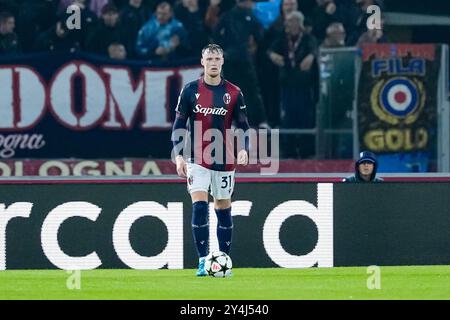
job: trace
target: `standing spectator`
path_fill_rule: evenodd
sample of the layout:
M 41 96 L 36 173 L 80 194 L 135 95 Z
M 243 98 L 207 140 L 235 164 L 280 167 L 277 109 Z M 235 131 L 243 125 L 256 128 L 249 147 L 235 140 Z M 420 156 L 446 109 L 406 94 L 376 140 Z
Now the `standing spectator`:
M 150 19 L 140 30 L 137 38 L 136 49 L 139 56 L 143 58 L 148 58 L 158 60 L 169 60 L 179 58 L 185 53 L 186 48 L 187 34 L 185 29 L 181 22 L 173 17 L 173 11 L 171 5 L 167 2 L 163 1 L 157 6 L 155 14 Z
M 203 48 L 208 42 L 208 33 L 207 29 L 205 25 L 205 10 L 200 7 L 198 0 L 182 0 L 179 4 L 175 6 L 175 17 L 180 20 L 184 27 L 186 28 L 190 45 L 189 51 L 189 55 L 196 56 Z
M 56 22 L 54 26 L 51 27 L 46 31 L 38 36 L 34 44 L 34 51 L 41 52 L 46 51 L 53 52 L 51 51 L 71 52 L 79 50 L 81 46 L 74 33 L 74 31 L 68 30 L 65 23 L 65 19 L 60 19 L 62 20 Z
M 208 29 L 212 32 L 216 27 L 222 15 L 233 7 L 233 2 L 236 0 L 209 0 L 209 4 L 206 10 L 205 17 L 205 23 Z
M 253 0 L 237 0 L 236 4 L 231 10 L 224 13 L 216 27 L 215 34 L 215 40 L 221 45 L 224 50 L 224 55 L 227 62 L 224 66 L 224 76 L 231 81 L 235 83 L 246 93 L 246 100 L 248 104 L 248 111 L 249 122 L 252 127 L 268 128 L 265 109 L 262 98 L 259 85 L 254 61 L 258 43 L 262 40 L 263 34 L 263 29 L 254 16 L 252 12 Z
M 346 28 L 348 36 L 345 43 L 349 46 L 353 46 L 357 44 L 358 41 L 362 34 L 364 34 L 367 30 L 367 20 L 370 15 L 367 11 L 367 8 L 372 5 L 378 5 L 383 12 L 383 6 L 381 1 L 377 0 L 354 0 L 358 8 L 356 16 L 354 20 L 354 23 L 351 29 Z
M 326 30 L 329 25 L 333 22 L 341 22 L 343 18 L 339 16 L 339 14 L 336 3 L 332 0 L 317 0 L 317 7 L 313 9 L 312 15 L 313 27 L 313 33 L 319 42 L 323 41 L 326 35 Z
M 43 33 L 51 27 L 54 26 L 57 20 L 56 10 L 59 2 L 59 0 L 47 0 L 43 1 L 35 0 L 23 0 L 20 5 L 19 13 L 17 17 L 17 32 L 20 39 L 22 48 L 24 52 L 32 51 L 35 40 L 39 34 Z
M 285 33 L 276 39 L 269 50 L 269 56 L 273 63 L 279 67 L 279 73 L 281 89 L 281 128 L 286 129 L 308 129 L 314 127 L 315 111 L 314 89 L 318 86 L 317 79 L 318 70 L 316 57 L 317 51 L 316 41 L 311 35 L 304 33 L 304 16 L 300 11 L 291 12 L 286 18 L 285 23 Z M 311 135 L 302 136 L 297 139 L 290 135 L 283 139 L 283 144 L 286 148 L 283 153 L 285 157 L 310 157 L 314 152 L 314 139 Z
M 381 28 L 379 29 L 369 29 L 366 31 L 360 36 L 356 45 L 359 46 L 362 44 L 367 43 L 384 43 L 388 42 L 388 39 L 384 33 L 383 28 L 384 23 L 384 19 L 382 17 L 381 19 Z
M 17 35 L 14 30 L 15 28 L 15 18 L 12 13 L 8 12 L 0 12 L 0 54 L 13 54 L 21 52 L 19 40 Z
M 104 6 L 108 4 L 109 0 L 90 0 L 89 3 L 89 9 L 93 12 L 100 18 L 102 14 L 102 10 Z
M 101 9 L 110 1 L 106 0 L 88 0 L 88 7 L 90 11 L 94 13 L 97 17 L 101 17 Z M 65 12 L 66 12 L 67 7 L 71 5 L 74 1 L 72 0 L 60 0 L 59 6 L 58 9 L 58 13 L 59 15 L 64 13 Z
M 108 55 L 108 48 L 111 43 L 116 42 L 125 42 L 127 36 L 119 21 L 119 13 L 115 5 L 111 3 L 104 6 L 102 10 L 101 19 L 97 26 L 92 31 L 88 36 L 85 47 L 86 51 L 103 55 Z
M 142 0 L 142 4 L 143 6 L 148 8 L 153 12 L 158 4 L 162 1 L 160 0 Z M 129 0 L 109 0 L 112 2 L 119 8 L 119 11 L 123 9 L 129 2 Z M 176 0 L 169 0 L 165 2 L 167 2 L 171 4 L 172 6 L 175 1 Z
M 116 42 L 112 42 L 108 47 L 108 54 L 109 58 L 116 60 L 123 60 L 127 58 L 127 52 L 125 47 L 122 43 Z
M 76 30 L 71 30 L 76 38 L 76 41 L 83 45 L 86 43 L 87 37 L 95 27 L 98 19 L 96 14 L 89 9 L 87 5 L 87 0 L 72 0 L 72 4 L 71 2 L 70 5 L 77 5 L 80 9 L 81 19 L 81 27 L 79 30 L 75 29 Z M 69 15 L 66 11 L 66 7 L 65 6 L 60 15 L 66 22 L 69 16 Z
M 265 38 L 269 37 L 268 41 L 271 43 L 279 34 L 283 33 L 284 29 L 284 22 L 286 18 L 286 16 L 292 12 L 297 11 L 298 11 L 298 5 L 297 0 L 283 0 L 282 4 L 281 5 L 281 13 L 275 21 L 271 26 L 266 33 Z
M 253 7 L 253 13 L 262 26 L 266 29 L 279 17 L 282 0 L 271 0 L 267 1 L 256 1 Z
M 120 20 L 124 28 L 128 38 L 125 44 L 125 46 L 129 56 L 133 57 L 136 56 L 135 51 L 135 46 L 137 38 L 138 33 L 141 28 L 144 24 L 150 18 L 151 12 L 150 8 L 144 5 L 142 0 L 129 0 L 127 4 L 124 6 L 120 12 Z
M 265 31 L 263 41 L 260 42 L 257 57 L 257 67 L 258 76 L 261 86 L 261 90 L 269 124 L 273 127 L 279 126 L 280 120 L 280 91 L 278 79 L 278 67 L 274 65 L 268 56 L 267 52 L 274 40 L 284 32 L 284 25 L 285 17 L 292 12 L 298 10 L 297 0 L 283 0 L 281 4 L 280 14 L 273 24 Z
M 331 48 L 344 47 L 345 45 L 345 41 L 346 33 L 343 24 L 339 22 L 335 22 L 331 24 L 327 27 L 326 33 L 326 37 L 322 43 L 321 46 L 323 48 Z

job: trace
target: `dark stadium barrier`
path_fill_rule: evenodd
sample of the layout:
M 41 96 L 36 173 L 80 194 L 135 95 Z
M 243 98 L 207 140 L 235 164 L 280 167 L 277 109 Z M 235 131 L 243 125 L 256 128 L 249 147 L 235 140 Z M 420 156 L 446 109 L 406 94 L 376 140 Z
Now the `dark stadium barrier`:
M 373 184 L 290 182 L 249 179 L 237 183 L 233 200 L 234 226 L 233 245 L 231 255 L 235 267 L 313 267 L 388 265 L 425 265 L 448 264 L 450 260 L 450 196 L 450 182 L 388 182 Z M 51 269 L 134 268 L 138 269 L 179 268 L 195 268 L 197 260 L 190 227 L 191 207 L 185 184 L 176 179 L 161 180 L 103 180 L 1 181 L 0 186 L 0 269 Z M 210 219 L 213 250 L 217 245 L 215 239 L 215 213 L 211 211 Z

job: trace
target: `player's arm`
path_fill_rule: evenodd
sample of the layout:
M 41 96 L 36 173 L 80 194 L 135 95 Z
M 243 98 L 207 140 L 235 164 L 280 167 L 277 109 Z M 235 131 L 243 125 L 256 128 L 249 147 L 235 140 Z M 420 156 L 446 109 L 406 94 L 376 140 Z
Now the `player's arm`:
M 239 146 L 239 150 L 238 154 L 237 163 L 243 165 L 248 165 L 249 143 L 249 138 L 248 131 L 250 127 L 248 121 L 247 114 L 247 110 L 246 106 L 242 92 L 239 93 L 233 115 L 237 128 L 243 131 L 244 135 L 243 137 L 241 146 Z
M 172 153 L 176 161 L 177 172 L 180 177 L 186 177 L 186 164 L 184 159 L 182 155 L 182 151 L 185 145 L 184 140 L 186 133 L 186 129 L 187 121 L 190 115 L 191 111 L 191 106 L 189 102 L 189 89 L 185 87 L 181 92 L 179 96 L 177 105 L 176 110 L 176 116 L 173 124 L 172 131 L 171 139 L 173 147 Z

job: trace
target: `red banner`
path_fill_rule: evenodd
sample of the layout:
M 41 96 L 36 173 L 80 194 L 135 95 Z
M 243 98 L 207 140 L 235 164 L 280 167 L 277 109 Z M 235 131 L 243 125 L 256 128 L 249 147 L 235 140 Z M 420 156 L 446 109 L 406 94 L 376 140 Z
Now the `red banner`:
M 127 159 L 101 160 L 76 160 L 70 159 L 50 160 L 33 160 L 26 159 L 22 160 L 6 160 L 0 161 L 0 176 L 7 177 L 36 176 L 126 176 L 136 175 L 138 176 L 161 175 L 167 175 L 176 174 L 175 164 L 168 160 Z M 280 160 L 278 173 L 329 173 L 354 172 L 354 160 Z M 237 172 L 246 173 L 260 173 L 263 166 L 259 165 L 250 165 L 246 167 L 241 166 L 237 168 Z

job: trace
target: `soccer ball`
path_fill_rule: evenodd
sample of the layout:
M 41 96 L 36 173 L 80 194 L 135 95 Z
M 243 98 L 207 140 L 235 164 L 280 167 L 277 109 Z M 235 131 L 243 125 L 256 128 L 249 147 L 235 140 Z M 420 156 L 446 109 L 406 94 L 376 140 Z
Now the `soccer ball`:
M 226 253 L 219 251 L 214 251 L 209 254 L 205 259 L 205 269 L 210 276 L 217 277 L 226 277 L 231 275 L 232 261 L 230 257 Z

